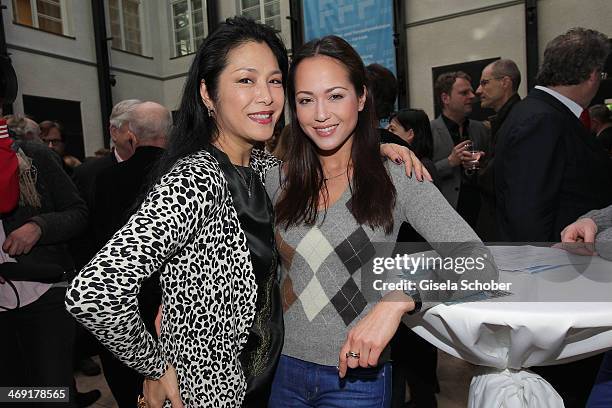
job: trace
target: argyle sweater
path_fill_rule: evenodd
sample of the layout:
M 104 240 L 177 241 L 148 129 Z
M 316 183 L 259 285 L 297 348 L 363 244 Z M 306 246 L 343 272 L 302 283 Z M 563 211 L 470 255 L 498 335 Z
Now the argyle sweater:
M 276 243 L 281 257 L 282 273 L 281 287 L 285 325 L 284 355 L 327 366 L 337 366 L 340 349 L 346 340 L 348 331 L 367 314 L 382 295 L 372 289 L 372 258 L 391 255 L 401 222 L 408 221 L 434 248 L 443 257 L 469 254 L 483 254 L 488 252 L 476 234 L 448 203 L 432 183 L 418 181 L 405 175 L 404 168 L 387 161 L 387 168 L 397 192 L 396 203 L 393 213 L 394 223 L 393 231 L 387 235 L 382 228 L 373 229 L 366 225 L 359 225 L 349 210 L 351 195 L 349 187 L 339 199 L 328 208 L 327 213 L 321 212 L 315 224 L 292 226 L 287 229 L 282 225 L 276 225 Z M 282 182 L 278 167 L 269 171 L 266 180 L 266 187 L 273 202 L 277 201 L 281 193 Z M 495 266 L 489 265 L 478 279 L 486 280 L 498 278 Z M 380 362 L 389 361 L 388 346 L 381 356 Z M 425 308 L 435 305 L 435 301 L 423 302 Z

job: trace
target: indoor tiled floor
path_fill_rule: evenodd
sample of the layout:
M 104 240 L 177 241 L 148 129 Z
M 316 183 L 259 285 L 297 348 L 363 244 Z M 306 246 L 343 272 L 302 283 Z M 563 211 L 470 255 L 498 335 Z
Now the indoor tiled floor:
M 475 370 L 474 366 L 470 364 L 439 351 L 438 368 L 438 375 L 441 391 L 438 396 L 439 408 L 463 408 L 467 406 L 468 389 L 470 381 Z M 88 377 L 81 374 L 77 374 L 77 382 L 79 391 L 83 392 L 98 388 L 102 393 L 102 397 L 91 407 L 98 408 L 116 408 L 117 406 L 104 379 L 103 375 L 92 377 Z M 99 363 L 97 356 L 95 360 Z

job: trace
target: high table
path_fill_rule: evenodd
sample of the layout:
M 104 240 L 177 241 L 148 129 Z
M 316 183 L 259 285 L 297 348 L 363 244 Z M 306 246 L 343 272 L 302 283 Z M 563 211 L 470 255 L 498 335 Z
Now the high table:
M 500 271 L 500 281 L 512 283 L 510 296 L 472 303 L 442 304 L 416 315 L 405 317 L 404 322 L 423 338 L 447 353 L 481 367 L 481 372 L 472 379 L 469 395 L 469 408 L 512 407 L 563 407 L 563 401 L 553 387 L 541 377 L 526 369 L 532 366 L 558 364 L 584 358 L 612 348 L 612 267 L 612 263 L 598 257 L 582 258 L 581 265 L 567 265 L 536 273 Z M 516 251 L 515 247 L 491 247 L 495 257 L 503 250 Z

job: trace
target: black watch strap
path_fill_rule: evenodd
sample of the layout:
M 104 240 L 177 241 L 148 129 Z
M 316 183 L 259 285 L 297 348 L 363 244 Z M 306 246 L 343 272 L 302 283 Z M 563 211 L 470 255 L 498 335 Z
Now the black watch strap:
M 410 315 L 412 315 L 416 313 L 421 312 L 420 311 L 422 307 L 422 300 L 419 292 L 417 288 L 412 290 L 408 290 L 404 291 L 404 293 L 412 298 L 415 304 L 415 308 L 407 313 Z

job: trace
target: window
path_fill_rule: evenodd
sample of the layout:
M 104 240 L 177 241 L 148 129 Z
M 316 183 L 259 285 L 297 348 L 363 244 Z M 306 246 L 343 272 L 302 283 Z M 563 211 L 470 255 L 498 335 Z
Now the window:
M 206 0 L 170 0 L 172 19 L 173 39 L 175 51 L 175 56 L 180 56 L 189 54 L 195 52 L 206 36 L 208 31 L 206 15 Z
M 270 26 L 279 31 L 281 30 L 280 4 L 280 0 L 240 0 L 240 6 L 241 14 L 258 22 L 262 22 Z
M 67 35 L 63 22 L 65 16 L 62 14 L 65 10 L 64 0 L 13 0 L 13 10 L 15 22 L 44 30 L 50 32 L 63 35 Z
M 110 24 L 112 39 L 112 47 L 137 54 L 143 54 L 143 50 L 141 28 L 141 0 L 109 0 L 109 10 Z

